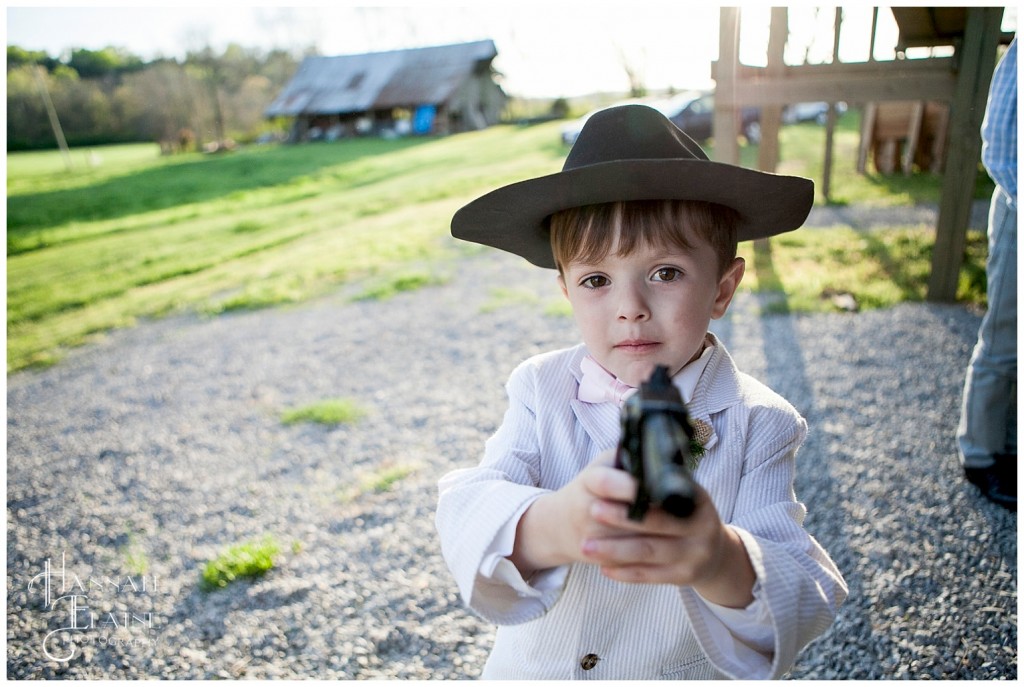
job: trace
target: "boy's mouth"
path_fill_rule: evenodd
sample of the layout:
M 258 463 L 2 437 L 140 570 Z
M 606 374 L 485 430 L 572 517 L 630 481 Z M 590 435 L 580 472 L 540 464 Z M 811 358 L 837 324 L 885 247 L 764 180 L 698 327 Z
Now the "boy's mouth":
M 622 341 L 616 344 L 614 348 L 633 353 L 641 353 L 649 351 L 660 345 L 659 342 L 641 339 L 632 339 Z

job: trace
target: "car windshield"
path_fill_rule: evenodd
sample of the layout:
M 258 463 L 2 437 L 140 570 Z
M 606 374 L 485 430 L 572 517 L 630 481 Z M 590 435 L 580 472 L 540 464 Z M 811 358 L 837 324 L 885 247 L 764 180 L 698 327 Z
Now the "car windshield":
M 647 102 L 647 104 L 663 113 L 667 117 L 671 118 L 677 115 L 688 106 L 695 101 L 701 99 L 701 94 L 693 93 L 684 93 L 665 99 L 661 99 Z

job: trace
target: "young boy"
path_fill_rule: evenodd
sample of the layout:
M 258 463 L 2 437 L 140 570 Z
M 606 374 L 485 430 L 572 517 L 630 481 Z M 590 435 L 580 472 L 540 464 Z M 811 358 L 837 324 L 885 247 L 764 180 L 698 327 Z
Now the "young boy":
M 444 556 L 469 607 L 500 627 L 483 678 L 570 679 L 778 678 L 790 669 L 798 652 L 830 626 L 848 590 L 833 561 L 801 525 L 806 512 L 793 493 L 795 455 L 806 434 L 806 423 L 787 401 L 737 369 L 721 341 L 707 330 L 710 320 L 724 315 L 744 273 L 744 261 L 736 256 L 736 242 L 799 228 L 813 204 L 813 182 L 711 162 L 697 145 L 653 108 L 632 105 L 607 109 L 588 120 L 560 173 L 505 186 L 463 207 L 453 218 L 452 235 L 515 253 L 542 267 L 555 268 L 582 335 L 581 346 L 539 355 L 521 364 L 508 380 L 509 407 L 478 468 L 456 470 L 441 479 L 437 521 Z M 668 367 L 693 419 L 704 450 L 694 476 L 700 485 L 695 513 L 682 519 L 654 507 L 640 523 L 626 518 L 637 484 L 631 475 L 614 467 L 614 450 L 619 440 L 621 403 L 660 364 Z

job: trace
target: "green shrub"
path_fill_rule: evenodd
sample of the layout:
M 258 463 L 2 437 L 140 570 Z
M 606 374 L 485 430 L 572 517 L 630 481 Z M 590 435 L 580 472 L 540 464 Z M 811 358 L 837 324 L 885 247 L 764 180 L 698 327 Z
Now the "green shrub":
M 260 577 L 274 567 L 274 558 L 281 549 L 273 537 L 267 536 L 260 540 L 251 541 L 231 546 L 205 565 L 201 577 L 201 588 L 207 592 L 222 588 L 239 579 L 248 579 Z
M 344 503 L 350 503 L 367 494 L 379 494 L 389 492 L 398 482 L 417 471 L 421 467 L 417 464 L 393 464 L 380 466 L 375 470 L 362 475 L 357 484 L 344 489 L 339 492 L 339 498 Z
M 288 425 L 303 422 L 308 422 L 326 425 L 351 424 L 357 422 L 365 415 L 365 411 L 351 400 L 338 398 L 325 400 L 299 408 L 286 411 L 282 415 L 282 422 Z
M 391 278 L 368 287 L 353 299 L 359 301 L 376 301 L 389 299 L 400 293 L 412 291 L 428 286 L 441 285 L 447 282 L 447 278 L 423 272 L 409 272 Z

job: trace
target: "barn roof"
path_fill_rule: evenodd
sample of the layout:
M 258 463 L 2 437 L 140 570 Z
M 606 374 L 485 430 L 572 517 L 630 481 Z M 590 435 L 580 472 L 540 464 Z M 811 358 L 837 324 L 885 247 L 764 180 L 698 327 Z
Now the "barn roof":
M 489 63 L 497 54 L 493 41 L 484 40 L 468 43 L 353 55 L 327 57 L 317 56 L 305 58 L 292 79 L 266 110 L 266 116 L 294 116 L 300 114 L 332 114 L 361 112 L 373 109 L 421 104 L 440 104 L 446 101 L 480 63 Z

